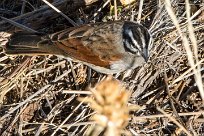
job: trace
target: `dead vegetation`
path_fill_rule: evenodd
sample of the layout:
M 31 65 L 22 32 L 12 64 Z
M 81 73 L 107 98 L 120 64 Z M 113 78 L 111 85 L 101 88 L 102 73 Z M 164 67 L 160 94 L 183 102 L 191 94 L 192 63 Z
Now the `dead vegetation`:
M 117 19 L 120 20 L 134 20 L 139 22 L 148 27 L 151 32 L 154 39 L 151 58 L 148 63 L 143 66 L 132 71 L 128 71 L 113 75 L 114 78 L 119 80 L 131 93 L 128 105 L 137 106 L 137 109 L 131 110 L 127 116 L 130 121 L 119 129 L 121 129 L 126 126 L 124 134 L 135 135 L 151 134 L 152 135 L 163 135 L 167 134 L 178 135 L 202 135 L 204 132 L 204 122 L 203 118 L 204 102 L 203 90 L 204 76 L 204 0 L 190 0 L 188 5 L 188 0 L 172 0 L 168 6 L 168 0 L 142 0 L 134 1 L 129 5 L 122 5 L 113 1 L 81 0 L 49 0 L 51 3 L 69 17 L 67 19 L 52 9 L 41 0 L 2 0 L 0 3 L 0 16 L 5 18 L 0 18 L 0 45 L 3 47 L 6 42 L 9 35 L 16 31 L 23 30 L 31 31 L 34 30 L 43 33 L 52 33 L 72 26 L 69 20 L 70 17 L 78 25 L 84 23 L 109 21 Z M 89 128 L 97 123 L 91 120 L 95 115 L 99 120 L 100 111 L 98 117 L 96 111 L 97 108 L 91 108 L 85 103 L 77 98 L 89 96 L 89 102 L 95 103 L 92 99 L 90 89 L 108 76 L 100 74 L 79 63 L 69 61 L 65 59 L 54 56 L 6 56 L 0 47 L 0 131 L 1 135 L 83 135 L 88 134 Z M 105 126 L 100 132 L 105 135 L 108 126 Z M 128 1 L 120 0 L 124 3 Z M 110 88 L 110 93 L 114 87 Z M 110 86 L 108 82 L 106 86 Z M 111 102 L 114 103 L 115 99 Z

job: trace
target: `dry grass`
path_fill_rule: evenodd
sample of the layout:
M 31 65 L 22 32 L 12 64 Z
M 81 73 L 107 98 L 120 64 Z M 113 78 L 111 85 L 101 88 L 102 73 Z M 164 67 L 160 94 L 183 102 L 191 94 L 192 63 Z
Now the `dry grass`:
M 136 20 L 149 28 L 154 39 L 154 44 L 149 62 L 143 66 L 132 71 L 128 71 L 112 75 L 115 79 L 119 80 L 121 84 L 127 88 L 127 92 L 131 94 L 128 100 L 128 105 L 125 101 L 123 106 L 139 106 L 139 108 L 130 111 L 125 117 L 129 117 L 123 120 L 125 125 L 119 128 L 121 133 L 136 135 L 150 134 L 151 135 L 163 135 L 167 134 L 178 135 L 200 135 L 204 133 L 204 126 L 203 113 L 204 107 L 203 103 L 204 97 L 203 93 L 204 73 L 204 2 L 193 0 L 189 1 L 179 0 L 164 1 L 160 0 L 139 0 L 128 5 L 122 6 L 114 0 L 110 2 L 98 2 L 71 12 L 62 11 L 63 15 L 50 17 L 43 23 L 38 23 L 42 18 L 39 18 L 30 25 L 24 21 L 18 21 L 14 25 L 24 29 L 28 29 L 18 24 L 26 25 L 32 29 L 39 32 L 50 33 L 72 26 L 69 19 L 72 19 L 76 24 L 114 20 Z M 85 103 L 77 98 L 88 96 L 91 103 L 100 98 L 91 99 L 91 92 L 89 88 L 100 85 L 107 76 L 96 72 L 79 63 L 71 62 L 68 60 L 54 56 L 6 56 L 0 47 L 0 135 L 83 135 L 87 134 L 88 130 L 98 122 L 92 122 L 92 118 L 97 116 L 99 121 L 103 111 L 97 111 L 97 108 L 91 108 Z M 25 1 L 17 0 L 4 0 L 0 2 L 0 16 L 11 19 L 15 17 L 20 18 L 29 12 L 31 18 L 32 12 L 43 8 L 43 13 L 48 10 L 45 3 L 39 0 L 29 0 Z M 4 45 L 9 35 L 19 28 L 14 27 L 2 19 L 0 24 L 4 24 L 0 29 L 0 45 Z M 107 127 L 101 127 L 100 134 L 106 135 Z M 49 2 L 56 6 L 56 0 L 50 0 Z M 115 99 L 109 101 L 114 106 Z M 102 86 L 111 86 L 108 82 Z M 114 92 L 112 87 L 109 92 Z
M 91 120 L 95 121 L 96 124 L 89 128 L 89 130 L 86 135 L 91 135 L 93 136 L 98 135 L 102 133 L 106 136 L 118 136 L 122 134 L 127 134 L 129 133 L 123 129 L 128 125 L 128 121 L 130 117 L 129 115 L 129 111 L 138 109 L 138 106 L 128 106 L 128 101 L 130 96 L 130 92 L 127 91 L 124 86 L 122 86 L 120 82 L 114 79 L 111 78 L 113 77 L 108 77 L 108 78 L 98 83 L 95 87 L 91 89 L 92 94 L 93 92 L 93 98 L 91 94 L 91 96 L 83 98 L 78 99 L 84 103 L 89 104 L 91 109 L 95 112 L 96 112 L 91 118 Z

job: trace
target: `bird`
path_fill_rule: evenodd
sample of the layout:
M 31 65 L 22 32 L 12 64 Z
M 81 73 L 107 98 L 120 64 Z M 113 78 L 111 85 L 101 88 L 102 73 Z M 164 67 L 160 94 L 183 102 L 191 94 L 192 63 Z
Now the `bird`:
M 147 28 L 140 24 L 132 21 L 112 21 L 108 22 L 102 22 L 86 24 L 79 26 L 71 27 L 61 31 L 50 34 L 43 34 L 20 31 L 15 33 L 9 37 L 9 39 L 4 48 L 6 54 L 11 55 L 50 55 L 48 54 L 62 56 L 68 59 L 79 62 L 83 64 L 88 66 L 98 72 L 106 74 L 110 74 L 119 73 L 129 69 L 134 69 L 142 65 L 148 61 L 149 55 L 152 45 L 152 37 L 150 33 Z

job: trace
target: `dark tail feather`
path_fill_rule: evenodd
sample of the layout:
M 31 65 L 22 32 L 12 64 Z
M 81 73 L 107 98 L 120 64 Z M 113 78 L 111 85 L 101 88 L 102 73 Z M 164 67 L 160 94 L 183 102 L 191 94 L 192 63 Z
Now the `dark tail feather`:
M 7 54 L 14 55 L 21 54 L 25 55 L 38 54 L 49 54 L 46 50 L 42 50 L 42 49 L 38 47 L 39 42 L 43 41 L 42 36 L 43 35 L 33 33 L 23 32 L 16 32 L 18 33 L 14 33 L 10 38 L 9 42 L 6 44 L 5 49 L 5 53 Z

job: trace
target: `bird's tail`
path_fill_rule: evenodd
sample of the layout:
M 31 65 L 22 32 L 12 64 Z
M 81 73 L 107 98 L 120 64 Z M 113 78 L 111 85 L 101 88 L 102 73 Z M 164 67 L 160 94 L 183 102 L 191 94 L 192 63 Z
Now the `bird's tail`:
M 40 34 L 24 32 L 17 32 L 11 36 L 9 41 L 8 42 L 5 46 L 5 53 L 9 55 L 35 55 L 33 54 L 39 55 L 50 54 L 54 53 L 52 51 L 54 47 L 53 43 L 48 39 L 42 38 L 44 37 Z

